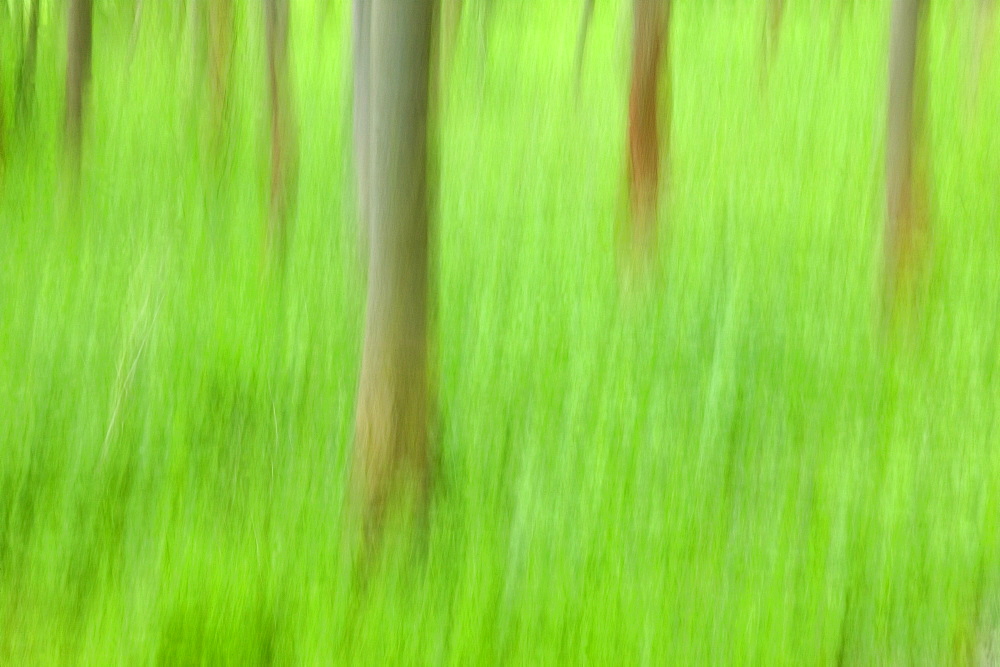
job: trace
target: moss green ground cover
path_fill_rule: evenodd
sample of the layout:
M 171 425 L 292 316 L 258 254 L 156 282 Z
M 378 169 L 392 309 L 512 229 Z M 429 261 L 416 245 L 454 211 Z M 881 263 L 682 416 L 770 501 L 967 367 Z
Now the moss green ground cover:
M 131 68 L 123 66 L 131 21 L 126 12 L 97 14 L 93 101 L 78 205 L 59 203 L 62 30 L 55 19 L 42 30 L 37 117 L 25 135 L 11 128 L 0 211 L 0 657 L 3 663 L 374 663 L 709 663 L 952 663 L 984 651 L 1000 621 L 1000 455 L 995 414 L 1000 403 L 998 138 L 992 110 L 1000 103 L 998 72 L 989 64 L 977 107 L 967 105 L 968 17 L 935 7 L 931 52 L 934 246 L 922 309 L 898 335 L 883 336 L 875 306 L 880 246 L 887 3 L 859 5 L 834 51 L 828 6 L 793 2 L 766 93 L 758 87 L 761 10 L 727 2 L 678 2 L 675 10 L 673 151 L 660 268 L 649 289 L 622 296 L 616 278 L 614 228 L 622 215 L 628 19 L 626 3 L 598 3 L 578 101 L 572 92 L 577 3 L 508 0 L 499 6 L 483 63 L 472 23 L 465 27 L 443 107 L 438 272 L 439 440 L 443 472 L 425 559 L 413 561 L 408 541 L 394 540 L 363 595 L 348 585 L 341 548 L 343 496 L 361 344 L 364 279 L 358 257 L 349 167 L 347 3 L 333 3 L 327 26 L 317 30 L 311 2 L 296 5 L 295 59 L 302 146 L 296 225 L 283 289 L 263 279 L 261 267 L 266 185 L 263 33 L 256 14 L 241 16 L 227 138 L 215 153 L 193 108 L 206 104 L 166 13 L 149 12 Z

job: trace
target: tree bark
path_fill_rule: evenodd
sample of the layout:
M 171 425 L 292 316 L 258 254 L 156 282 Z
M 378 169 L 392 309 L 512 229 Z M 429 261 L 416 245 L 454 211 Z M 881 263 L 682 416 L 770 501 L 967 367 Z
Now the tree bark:
M 78 175 L 80 164 L 82 139 L 81 135 L 85 101 L 91 73 L 92 25 L 92 0 L 70 0 L 68 22 L 65 110 L 65 147 L 72 171 Z
M 283 263 L 287 251 L 289 216 L 292 208 L 297 187 L 298 153 L 297 123 L 294 109 L 289 70 L 289 49 L 288 45 L 289 19 L 288 0 L 266 0 L 265 10 L 266 14 L 265 20 L 267 36 L 268 83 L 270 106 L 271 158 L 271 171 L 269 201 L 268 246 L 272 255 L 276 255 L 279 262 Z
M 428 378 L 429 278 L 429 188 L 433 187 L 428 178 L 430 96 L 429 92 L 434 9 L 434 0 L 371 0 L 371 50 L 370 163 L 370 245 L 364 345 L 356 417 L 355 449 L 352 464 L 352 492 L 360 510 L 369 553 L 380 541 L 387 506 L 404 482 L 416 491 L 418 509 L 426 520 L 431 480 L 428 428 L 431 394 Z
M 631 244 L 634 252 L 648 254 L 655 250 L 660 181 L 660 142 L 658 104 L 661 64 L 666 72 L 667 104 L 664 110 L 665 141 L 664 154 L 669 156 L 670 102 L 670 85 L 668 47 L 670 0 L 633 0 L 633 44 L 632 67 L 629 108 L 628 143 L 629 153 L 628 168 L 632 231 Z
M 926 129 L 926 72 L 925 57 L 926 27 L 926 3 L 922 0 L 892 0 L 889 52 L 886 161 L 886 200 L 887 212 L 884 243 L 884 303 L 890 310 L 898 298 L 901 289 L 911 288 L 928 232 L 928 163 Z

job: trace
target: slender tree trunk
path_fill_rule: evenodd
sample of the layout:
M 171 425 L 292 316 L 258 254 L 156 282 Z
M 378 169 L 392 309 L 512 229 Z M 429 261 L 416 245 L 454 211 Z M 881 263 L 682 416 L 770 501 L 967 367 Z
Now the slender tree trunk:
M 219 141 L 223 132 L 229 92 L 229 77 L 231 69 L 233 20 L 232 7 L 232 0 L 208 0 L 208 16 L 210 61 L 210 84 L 211 90 L 215 140 Z
M 82 120 L 91 71 L 92 25 L 92 0 L 70 0 L 68 23 L 65 110 L 65 146 L 71 169 L 74 174 L 79 173 L 81 155 L 82 129 Z
M 367 257 L 369 245 L 370 211 L 370 163 L 371 139 L 370 135 L 371 81 L 371 0 L 353 0 L 352 23 L 353 58 L 353 140 L 358 208 L 359 247 L 363 257 Z
M 418 509 L 426 520 L 431 480 L 428 428 L 431 394 L 428 377 L 429 225 L 429 189 L 434 187 L 428 177 L 430 96 L 429 92 L 434 12 L 434 0 L 371 0 L 371 53 L 370 160 L 370 251 L 364 344 L 356 418 L 356 439 L 352 470 L 352 487 L 356 505 L 360 508 L 369 551 L 378 545 L 389 499 L 405 486 L 415 489 Z
M 579 28 L 576 48 L 575 67 L 576 88 L 578 92 L 581 84 L 582 72 L 586 43 L 594 9 L 594 0 L 583 0 L 583 9 Z
M 298 136 L 289 68 L 289 13 L 288 0 L 266 0 L 266 20 L 268 67 L 268 81 L 270 104 L 271 155 L 270 204 L 268 235 L 268 246 L 282 264 L 287 251 L 289 216 L 294 206 L 294 199 L 297 186 L 298 156 Z
M 629 160 L 629 188 L 632 226 L 631 235 L 632 250 L 640 254 L 649 254 L 654 250 L 656 242 L 660 181 L 660 141 L 658 105 L 661 64 L 665 70 L 667 106 L 664 110 L 665 144 L 664 154 L 669 156 L 670 104 L 669 31 L 670 0 L 633 0 L 633 45 L 628 134 Z
M 23 56 L 19 67 L 17 85 L 17 109 L 22 122 L 30 118 L 32 107 L 34 103 L 35 87 L 35 78 L 37 58 L 37 44 L 40 0 L 31 0 L 29 10 L 29 18 L 27 39 Z
M 926 134 L 926 71 L 925 56 L 926 34 L 926 3 L 922 0 L 893 0 L 890 31 L 887 118 L 886 191 L 887 214 L 884 243 L 884 297 L 887 308 L 891 309 L 902 290 L 911 288 L 926 239 L 928 228 L 928 144 Z
M 762 33 L 761 50 L 761 86 L 766 85 L 771 61 L 773 60 L 779 41 L 785 6 L 785 0 L 767 0 L 766 14 Z

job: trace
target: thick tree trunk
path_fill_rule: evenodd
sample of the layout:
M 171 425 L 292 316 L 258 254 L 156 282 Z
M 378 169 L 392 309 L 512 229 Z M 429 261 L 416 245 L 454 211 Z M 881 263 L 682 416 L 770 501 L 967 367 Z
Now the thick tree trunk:
M 70 0 L 68 22 L 65 104 L 65 147 L 72 171 L 78 174 L 80 165 L 82 134 L 82 122 L 86 97 L 91 71 L 92 17 L 92 0 Z
M 669 26 L 670 0 L 633 0 L 634 18 L 632 68 L 629 107 L 628 134 L 628 177 L 631 213 L 631 245 L 634 252 L 647 255 L 654 250 L 656 242 L 660 181 L 660 142 L 658 104 L 661 64 L 665 70 L 667 107 L 664 111 L 665 140 L 664 153 L 669 156 L 670 107 Z
M 926 129 L 926 72 L 925 57 L 926 27 L 926 3 L 922 0 L 893 0 L 890 31 L 887 116 L 886 193 L 887 214 L 884 243 L 884 294 L 886 306 L 891 308 L 902 289 L 910 289 L 926 239 L 928 223 L 928 163 Z
M 363 257 L 367 258 L 369 243 L 368 239 L 370 223 L 370 163 L 371 53 L 371 0 L 353 0 L 352 19 L 353 63 L 353 141 L 358 211 L 359 248 Z
M 298 153 L 297 123 L 295 115 L 289 70 L 289 50 L 288 46 L 289 20 L 288 0 L 266 0 L 266 19 L 269 99 L 270 100 L 271 166 L 269 201 L 268 246 L 272 255 L 276 255 L 279 262 L 283 262 L 287 251 L 289 215 L 294 206 L 294 198 L 297 187 Z
M 434 0 L 371 0 L 371 50 L 370 163 L 370 245 L 364 346 L 356 418 L 356 439 L 352 470 L 352 491 L 361 513 L 368 549 L 378 545 L 389 498 L 411 482 L 417 495 L 417 507 L 426 519 L 431 479 L 428 425 L 431 397 L 428 375 L 429 225 L 428 131 L 430 96 L 429 92 L 434 9 Z
M 580 25 L 578 29 L 575 62 L 575 78 L 577 91 L 579 91 L 582 76 L 582 72 L 586 43 L 593 14 L 594 8 L 594 0 L 583 0 L 583 8 Z
M 28 31 L 24 52 L 19 68 L 17 84 L 17 109 L 22 123 L 29 118 L 34 101 L 35 89 L 35 76 L 37 64 L 37 44 L 40 0 L 30 0 Z

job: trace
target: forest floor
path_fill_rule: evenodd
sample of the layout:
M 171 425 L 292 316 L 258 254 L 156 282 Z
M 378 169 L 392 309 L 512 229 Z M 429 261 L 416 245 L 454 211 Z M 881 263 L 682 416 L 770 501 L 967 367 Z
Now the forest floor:
M 78 198 L 60 195 L 61 28 L 42 30 L 37 117 L 26 135 L 14 135 L 0 193 L 0 663 L 41 663 L 400 663 L 954 663 L 984 652 L 1000 621 L 1000 452 L 995 414 L 1000 406 L 1000 194 L 998 190 L 1000 75 L 989 62 L 977 103 L 968 104 L 969 20 L 935 4 L 931 34 L 932 250 L 918 308 L 892 333 L 881 327 L 877 294 L 881 250 L 887 3 L 859 3 L 836 46 L 826 4 L 791 3 L 766 90 L 759 85 L 762 12 L 725 3 L 676 3 L 672 29 L 673 103 L 670 168 L 658 267 L 647 289 L 621 294 L 614 233 L 623 216 L 628 5 L 598 2 L 577 99 L 573 67 L 579 2 L 500 2 L 483 61 L 473 24 L 464 26 L 442 105 L 437 275 L 438 442 L 443 472 L 423 559 L 395 537 L 363 592 L 345 576 L 342 514 L 361 346 L 364 284 L 350 183 L 348 3 L 336 3 L 322 32 L 301 3 L 293 38 L 302 162 L 287 272 L 280 284 L 261 272 L 267 170 L 262 28 L 252 16 L 238 35 L 225 140 L 212 150 L 181 42 L 150 19 L 129 69 L 123 63 L 131 22 L 96 15 L 93 98 Z

